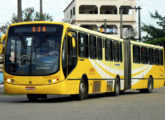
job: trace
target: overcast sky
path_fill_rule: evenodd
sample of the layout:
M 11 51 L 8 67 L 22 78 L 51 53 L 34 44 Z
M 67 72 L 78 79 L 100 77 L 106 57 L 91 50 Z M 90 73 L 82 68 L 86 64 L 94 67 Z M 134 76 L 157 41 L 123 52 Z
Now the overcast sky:
M 140 4 L 142 8 L 142 21 L 143 23 L 152 24 L 153 22 L 151 18 L 150 20 L 149 12 L 155 12 L 153 11 L 158 10 L 164 17 L 165 15 L 165 9 L 164 4 L 165 6 L 165 0 L 139 0 L 137 1 L 141 1 L 137 3 Z M 43 9 L 44 13 L 48 13 L 53 16 L 54 21 L 60 21 L 62 20 L 64 15 L 63 16 L 63 11 L 68 4 L 69 4 L 71 0 L 43 0 Z M 8 21 L 10 21 L 13 13 L 17 13 L 17 0 L 0 0 L 0 26 L 4 24 Z M 22 5 L 23 9 L 27 8 L 28 7 L 33 7 L 36 9 L 34 10 L 39 10 L 39 1 L 41 0 L 22 0 Z

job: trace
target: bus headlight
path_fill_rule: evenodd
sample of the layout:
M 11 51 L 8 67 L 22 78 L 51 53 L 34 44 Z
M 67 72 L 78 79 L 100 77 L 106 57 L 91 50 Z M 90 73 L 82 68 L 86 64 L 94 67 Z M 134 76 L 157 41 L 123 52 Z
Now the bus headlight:
M 6 82 L 9 83 L 14 84 L 14 80 L 13 79 L 9 79 L 9 77 Z
M 7 81 L 7 83 L 11 83 L 11 79 L 8 78 Z
M 54 84 L 57 80 L 55 79 L 54 79 L 52 80 Z

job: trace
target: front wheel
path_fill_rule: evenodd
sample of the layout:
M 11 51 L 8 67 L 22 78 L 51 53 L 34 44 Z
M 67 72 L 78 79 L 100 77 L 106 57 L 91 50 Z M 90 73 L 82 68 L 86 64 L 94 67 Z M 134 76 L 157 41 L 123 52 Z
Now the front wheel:
M 82 100 L 87 99 L 88 95 L 88 88 L 87 84 L 83 78 L 82 79 L 80 83 L 79 90 L 79 100 Z

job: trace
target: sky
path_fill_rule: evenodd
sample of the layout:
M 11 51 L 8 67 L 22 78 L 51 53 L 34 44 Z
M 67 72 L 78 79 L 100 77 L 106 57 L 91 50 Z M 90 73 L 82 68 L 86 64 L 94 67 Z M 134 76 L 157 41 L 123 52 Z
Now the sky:
M 157 11 L 164 16 L 165 16 L 165 9 L 164 4 L 165 6 L 165 0 L 137 0 L 138 2 L 137 4 L 141 6 L 142 8 L 141 15 L 142 13 L 141 20 L 142 18 L 142 23 L 150 24 L 154 24 L 154 22 L 150 17 L 149 13 L 151 12 L 152 14 L 155 10 L 159 10 Z M 44 13 L 48 13 L 52 16 L 54 21 L 62 21 L 62 20 L 64 16 L 63 11 L 66 7 L 72 0 L 43 0 L 43 11 Z M 0 26 L 11 20 L 12 14 L 15 13 L 16 15 L 17 11 L 17 0 L 0 0 Z M 39 11 L 39 1 L 41 0 L 22 0 L 22 9 L 24 9 L 28 7 L 34 7 L 35 9 L 35 10 Z

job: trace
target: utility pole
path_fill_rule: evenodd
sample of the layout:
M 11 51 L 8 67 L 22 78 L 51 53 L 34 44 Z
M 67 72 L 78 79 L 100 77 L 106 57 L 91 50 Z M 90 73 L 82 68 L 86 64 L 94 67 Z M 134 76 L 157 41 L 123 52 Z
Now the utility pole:
M 107 25 L 106 27 L 107 20 L 105 18 L 104 23 L 104 31 L 106 35 L 106 31 Z
M 40 19 L 42 22 L 43 18 L 43 7 L 42 0 L 40 0 Z
M 139 30 L 138 29 L 139 35 L 139 41 L 141 41 L 141 9 L 143 9 L 139 6 L 137 9 L 138 9 L 138 28 Z
M 120 38 L 123 38 L 123 8 L 120 8 Z
M 22 22 L 22 0 L 18 0 L 17 2 L 18 2 L 17 8 L 18 7 L 17 9 L 18 11 L 17 17 L 18 15 L 18 22 Z

